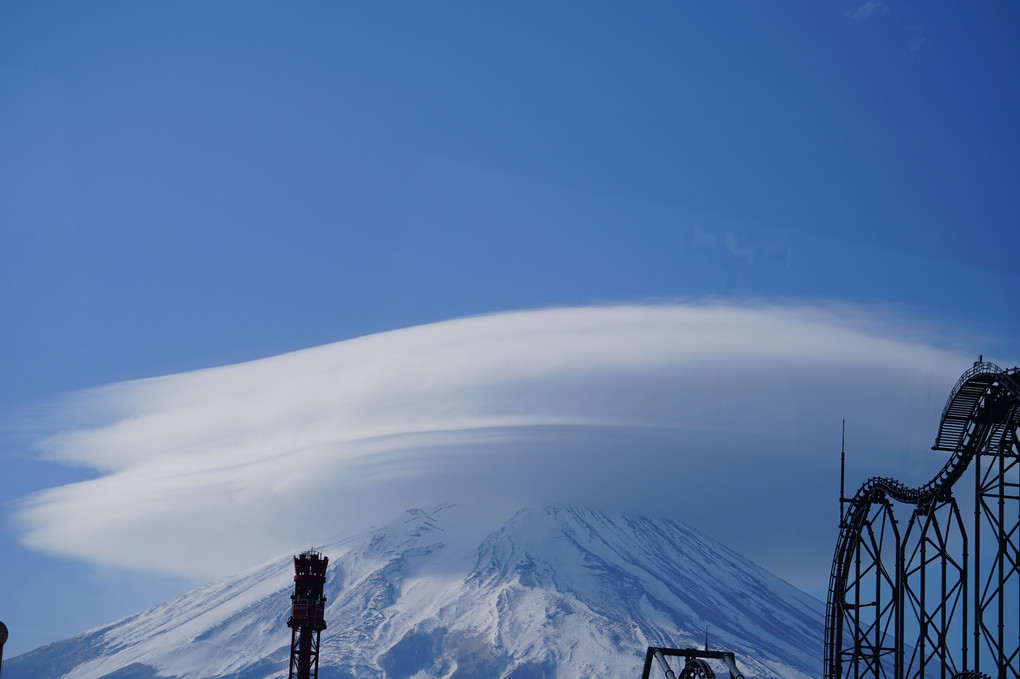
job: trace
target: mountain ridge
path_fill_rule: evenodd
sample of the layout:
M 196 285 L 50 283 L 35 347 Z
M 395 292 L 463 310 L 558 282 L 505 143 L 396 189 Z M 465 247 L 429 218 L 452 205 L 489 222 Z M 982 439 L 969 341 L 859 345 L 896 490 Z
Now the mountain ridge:
M 468 508 L 442 504 L 430 510 L 411 509 L 389 524 L 332 542 L 319 550 L 331 558 L 326 585 L 328 629 L 322 634 L 320 679 L 537 679 L 543 677 L 638 676 L 647 645 L 700 647 L 706 626 L 710 628 L 714 645 L 737 652 L 738 662 L 748 677 L 812 677 L 820 660 L 824 605 L 729 549 L 679 522 L 559 506 L 521 509 L 493 531 L 479 525 Z M 157 676 L 180 679 L 259 679 L 286 676 L 290 637 L 286 624 L 293 571 L 288 557 L 189 592 L 151 609 L 11 659 L 5 665 L 5 679 L 37 678 L 132 679 Z

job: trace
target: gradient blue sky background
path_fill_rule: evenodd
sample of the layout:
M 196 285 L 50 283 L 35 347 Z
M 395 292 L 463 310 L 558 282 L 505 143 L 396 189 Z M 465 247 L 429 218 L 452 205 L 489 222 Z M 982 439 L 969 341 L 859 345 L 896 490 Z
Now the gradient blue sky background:
M 97 476 L 95 470 L 40 460 L 33 447 L 41 422 L 63 395 L 83 388 L 238 362 L 402 327 L 506 310 L 681 299 L 747 303 L 844 304 L 903 319 L 929 344 L 1011 365 L 1020 360 L 1016 217 L 1020 203 L 1020 7 L 1008 4 L 888 2 L 652 3 L 5 3 L 0 6 L 0 408 L 0 512 L 0 617 L 12 628 L 7 654 L 18 653 L 156 602 L 193 581 L 123 571 L 25 549 L 14 515 L 21 499 L 36 491 Z M 33 614 L 23 581 L 47 591 Z M 952 383 L 932 387 L 943 399 Z

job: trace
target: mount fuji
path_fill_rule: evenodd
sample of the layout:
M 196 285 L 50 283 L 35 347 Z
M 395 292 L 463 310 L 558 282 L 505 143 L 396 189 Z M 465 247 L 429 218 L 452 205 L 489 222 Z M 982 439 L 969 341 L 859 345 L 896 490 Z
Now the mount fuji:
M 495 530 L 478 527 L 468 508 L 446 505 L 427 510 L 412 509 L 391 523 L 318 549 L 330 559 L 326 585 L 328 628 L 321 637 L 320 679 L 522 679 L 612 677 L 639 679 L 646 646 L 702 647 L 709 629 L 712 648 L 733 651 L 745 676 L 799 678 L 817 675 L 821 659 L 824 605 L 711 539 L 677 522 L 564 507 L 521 510 Z M 287 676 L 290 645 L 289 608 L 293 574 L 291 557 L 286 556 L 234 577 L 195 590 L 139 614 L 7 660 L 3 679 L 170 679 L 274 679 Z

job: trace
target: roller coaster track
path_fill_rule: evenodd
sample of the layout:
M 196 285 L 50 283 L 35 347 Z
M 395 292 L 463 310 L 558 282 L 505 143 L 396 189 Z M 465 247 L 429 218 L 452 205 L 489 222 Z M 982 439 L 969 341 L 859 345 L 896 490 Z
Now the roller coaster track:
M 1020 679 L 1020 636 L 1005 637 L 1005 627 L 1018 625 L 1020 568 L 1017 544 L 1020 539 L 1020 513 L 1005 516 L 1005 502 L 1017 500 L 1020 508 L 1020 484 L 1014 480 L 1020 465 L 1016 431 L 1020 422 L 1020 376 L 1017 369 L 1003 370 L 991 363 L 978 362 L 957 381 L 944 408 L 933 449 L 953 453 L 937 475 L 922 486 L 910 487 L 892 478 L 871 477 L 845 505 L 831 571 L 826 616 L 824 671 L 826 679 L 867 676 L 882 679 L 981 677 L 980 665 L 993 666 L 996 679 Z M 968 534 L 952 490 L 970 468 L 976 469 L 974 529 Z M 911 509 L 908 529 L 901 534 L 893 502 Z M 991 563 L 979 544 L 982 525 L 994 538 Z M 984 553 L 986 571 L 978 565 Z

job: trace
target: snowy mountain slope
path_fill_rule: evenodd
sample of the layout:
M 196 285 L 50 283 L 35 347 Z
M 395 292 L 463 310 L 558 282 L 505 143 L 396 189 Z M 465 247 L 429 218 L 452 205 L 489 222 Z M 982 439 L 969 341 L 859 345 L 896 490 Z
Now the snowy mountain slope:
M 709 627 L 713 648 L 733 649 L 747 677 L 808 677 L 820 668 L 824 605 L 704 536 L 674 522 L 565 508 L 522 510 L 484 538 L 465 523 L 466 509 L 447 506 L 430 511 L 412 510 L 385 527 L 322 548 L 331 559 L 326 586 L 328 629 L 322 634 L 321 679 L 430 679 L 535 679 L 543 677 L 639 677 L 646 646 L 700 646 Z M 4 666 L 4 679 L 73 677 L 77 679 L 130 679 L 148 677 L 259 679 L 286 676 L 290 634 L 286 624 L 293 571 L 289 556 L 234 578 L 198 589 L 138 615 L 10 659 Z

